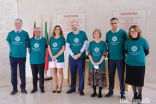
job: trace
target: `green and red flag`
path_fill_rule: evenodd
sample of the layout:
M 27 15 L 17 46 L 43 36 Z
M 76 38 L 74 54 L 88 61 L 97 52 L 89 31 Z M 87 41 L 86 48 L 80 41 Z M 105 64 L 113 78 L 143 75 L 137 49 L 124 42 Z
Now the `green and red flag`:
M 34 16 L 34 22 L 33 33 L 33 38 L 35 36 L 34 32 L 34 28 L 36 28 L 36 20 Z
M 47 72 L 49 64 L 49 54 L 48 49 L 46 53 L 45 64 L 45 72 Z M 47 18 L 46 16 L 45 29 L 45 38 L 47 41 L 47 46 L 49 42 L 47 29 Z

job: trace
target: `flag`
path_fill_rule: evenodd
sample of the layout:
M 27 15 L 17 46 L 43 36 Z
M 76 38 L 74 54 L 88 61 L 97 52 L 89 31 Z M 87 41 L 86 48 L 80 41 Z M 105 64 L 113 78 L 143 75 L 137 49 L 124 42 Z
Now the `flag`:
M 34 28 L 36 28 L 36 22 L 34 17 L 34 22 L 33 33 L 33 38 L 35 36 L 34 32 Z
M 45 64 L 45 72 L 47 72 L 49 64 L 49 54 L 48 49 L 46 53 Z M 47 20 L 45 23 L 45 38 L 47 41 L 47 46 L 49 42 L 47 29 Z

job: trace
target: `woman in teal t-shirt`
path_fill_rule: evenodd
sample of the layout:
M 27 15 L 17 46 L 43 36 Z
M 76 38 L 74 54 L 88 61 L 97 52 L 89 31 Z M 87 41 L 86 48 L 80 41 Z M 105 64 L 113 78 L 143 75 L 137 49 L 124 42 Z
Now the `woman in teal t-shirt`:
M 88 53 L 88 54 L 90 61 L 89 59 L 89 64 L 88 81 L 88 85 L 93 86 L 93 91 L 94 89 L 93 95 L 92 93 L 91 97 L 95 97 L 97 95 L 96 91 L 96 87 L 99 86 L 99 91 L 98 98 L 101 98 L 102 97 L 101 90 L 102 92 L 102 87 L 106 87 L 107 85 L 106 81 L 105 66 L 105 58 L 107 54 L 107 52 L 106 43 L 104 41 L 100 40 L 101 36 L 101 31 L 99 29 L 95 29 L 93 32 L 93 37 L 95 40 L 90 42 L 89 44 L 88 51 L 87 49 Z
M 53 76 L 54 85 L 55 85 L 53 92 L 54 93 L 57 91 L 57 93 L 61 93 L 62 86 L 63 80 L 63 69 L 65 66 L 64 59 L 65 43 L 65 39 L 63 35 L 63 32 L 60 26 L 58 25 L 54 27 L 52 37 L 50 39 L 48 46 L 48 50 L 50 55 L 49 58 L 49 68 L 52 68 Z M 59 87 L 57 84 L 58 77 L 57 74 L 57 70 L 59 74 Z M 58 88 L 58 91 L 57 89 Z
M 125 81 L 126 83 L 131 85 L 134 93 L 134 97 L 133 97 L 132 101 L 136 101 L 136 99 L 139 99 L 141 102 L 142 96 L 142 88 L 144 85 L 145 66 L 146 64 L 146 55 L 149 54 L 149 46 L 147 40 L 143 38 L 141 34 L 142 32 L 139 28 L 138 26 L 134 25 L 130 27 L 128 34 L 128 38 L 129 38 L 125 43 L 125 50 L 127 54 L 126 61 L 126 79 Z M 139 93 L 137 93 L 137 88 L 138 90 Z

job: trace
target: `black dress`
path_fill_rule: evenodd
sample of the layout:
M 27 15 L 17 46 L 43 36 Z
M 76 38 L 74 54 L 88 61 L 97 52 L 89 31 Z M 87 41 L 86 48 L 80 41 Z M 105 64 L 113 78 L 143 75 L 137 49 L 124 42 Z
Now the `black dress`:
M 127 64 L 126 65 L 126 78 L 125 82 L 130 85 L 137 86 L 141 87 L 144 86 L 144 82 L 145 70 L 145 66 L 131 66 Z M 146 55 L 149 54 L 149 50 L 145 50 L 145 53 Z M 132 38 L 133 41 L 134 39 L 134 41 L 139 39 L 137 38 Z M 126 51 L 125 51 L 126 53 L 128 52 Z

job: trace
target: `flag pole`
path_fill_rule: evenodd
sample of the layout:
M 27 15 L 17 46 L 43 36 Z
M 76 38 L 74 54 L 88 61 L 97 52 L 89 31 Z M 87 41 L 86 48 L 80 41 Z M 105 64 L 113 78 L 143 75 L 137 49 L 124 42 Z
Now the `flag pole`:
M 46 78 L 47 80 L 47 71 L 45 72 Z M 46 24 L 47 22 L 47 15 L 46 17 Z M 47 51 L 48 51 L 48 50 L 47 49 Z
M 47 70 L 50 68 L 48 67 L 49 61 L 49 53 L 47 49 L 46 55 L 45 68 L 45 79 L 43 80 L 50 80 L 54 78 L 50 76 L 48 79 L 47 74 Z M 49 42 L 47 30 L 47 15 L 45 19 L 46 20 L 45 25 L 45 37 L 47 41 L 47 46 Z

